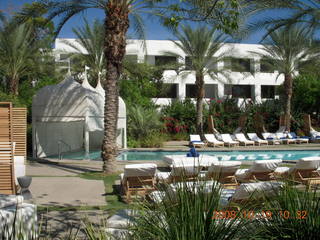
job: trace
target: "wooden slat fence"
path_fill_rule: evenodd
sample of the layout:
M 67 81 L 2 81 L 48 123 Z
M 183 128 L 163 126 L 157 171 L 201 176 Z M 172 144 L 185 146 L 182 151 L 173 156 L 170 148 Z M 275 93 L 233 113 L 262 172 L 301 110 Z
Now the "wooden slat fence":
M 12 116 L 13 136 L 13 141 L 15 144 L 15 150 L 14 155 L 17 156 L 24 156 L 24 159 L 26 159 L 27 151 L 26 147 L 27 135 L 27 109 L 25 108 L 12 108 Z
M 0 105 L 0 194 L 16 194 L 16 190 L 14 172 L 14 153 L 12 123 L 12 103 L 7 103 L 1 102 Z

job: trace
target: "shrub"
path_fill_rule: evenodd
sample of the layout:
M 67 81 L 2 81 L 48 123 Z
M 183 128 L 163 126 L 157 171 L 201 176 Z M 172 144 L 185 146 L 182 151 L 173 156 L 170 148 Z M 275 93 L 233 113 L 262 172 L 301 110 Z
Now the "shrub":
M 160 130 L 162 126 L 159 113 L 154 109 L 152 108 L 144 108 L 140 106 L 132 106 L 128 108 L 128 131 L 129 133 L 133 138 L 140 139 L 147 137 L 151 132 L 156 132 Z
M 315 111 L 318 116 L 320 112 L 320 82 L 318 77 L 317 76 L 309 75 L 300 75 L 294 79 L 293 86 L 292 109 L 296 111 L 311 114 Z
M 167 136 L 166 135 L 159 132 L 155 132 L 155 133 L 148 134 L 145 138 L 140 141 L 140 147 L 151 147 L 156 148 L 163 147 L 163 143 L 167 140 Z
M 128 147 L 161 147 L 166 139 L 165 134 L 161 133 L 163 126 L 162 122 L 160 120 L 160 114 L 153 108 L 144 108 L 140 106 L 132 106 L 128 108 Z
M 255 114 L 259 114 L 263 117 L 265 125 L 265 127 L 267 131 L 274 132 L 279 129 L 279 123 L 280 115 L 282 114 L 281 107 L 281 102 L 278 100 L 266 100 L 266 101 L 260 104 L 252 104 L 247 106 L 244 110 L 244 114 L 248 117 L 246 127 L 246 132 L 255 131 L 254 126 L 254 118 Z
M 216 129 L 221 132 L 232 133 L 238 126 L 238 119 L 240 115 L 241 112 L 239 108 L 235 99 L 230 99 L 228 98 L 224 100 L 220 99 L 211 99 L 209 103 L 209 106 L 208 115 L 212 115 Z
M 163 117 L 163 121 L 165 121 L 166 127 L 166 131 L 169 133 L 173 134 L 181 132 L 186 132 L 190 133 L 195 132 L 196 126 L 196 109 L 195 105 L 192 101 L 191 99 L 187 99 L 183 101 L 179 100 L 173 100 L 169 105 L 165 106 L 161 109 L 161 113 Z

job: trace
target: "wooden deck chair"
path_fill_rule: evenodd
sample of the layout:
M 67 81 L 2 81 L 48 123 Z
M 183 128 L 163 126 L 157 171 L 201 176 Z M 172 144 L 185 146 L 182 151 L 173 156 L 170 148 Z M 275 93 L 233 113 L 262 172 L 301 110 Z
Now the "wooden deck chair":
M 234 192 L 228 203 L 229 207 L 232 203 L 245 204 L 252 201 L 256 201 L 264 198 L 265 197 L 269 197 L 276 196 L 280 189 L 283 185 L 283 183 L 279 182 L 257 182 L 253 183 L 242 183 Z
M 205 179 L 209 179 L 218 181 L 220 183 L 225 187 L 233 187 L 238 185 L 238 183 L 235 176 L 236 171 L 240 168 L 241 162 L 239 161 L 221 161 L 209 167 L 208 171 L 205 176 Z
M 254 146 L 255 144 L 255 142 L 251 140 L 248 140 L 243 133 L 238 133 L 234 134 L 234 135 L 237 141 L 239 141 L 239 143 L 245 146 L 251 145 Z
M 14 151 L 12 131 L 12 103 L 6 103 L 2 102 L 0 105 L 0 194 L 16 194 L 17 189 L 16 188 L 14 172 Z
M 260 146 L 261 145 L 268 145 L 268 141 L 266 140 L 260 139 L 257 135 L 256 133 L 247 133 L 248 136 L 250 140 L 254 141 L 256 145 Z
M 239 142 L 237 141 L 235 141 L 232 139 L 230 134 L 221 134 L 221 138 L 225 145 L 229 147 L 234 146 L 239 146 Z
M 236 177 L 239 182 L 262 181 L 266 181 L 275 180 L 274 174 L 273 174 L 276 169 L 278 166 L 282 161 L 283 160 L 256 160 L 258 161 L 254 161 L 253 165 L 248 169 L 240 169 L 235 173 Z
M 224 146 L 224 142 L 217 140 L 214 134 L 204 134 L 208 146 L 214 146 L 212 147 L 219 146 Z
M 299 159 L 295 166 L 290 168 L 286 167 L 277 168 L 275 171 L 276 176 L 280 178 L 287 178 L 299 183 L 301 183 L 305 185 L 309 188 L 315 185 L 320 185 L 320 172 L 319 174 L 318 169 L 320 166 L 320 157 L 305 157 L 307 158 L 303 158 Z
M 200 135 L 197 135 L 193 134 L 191 135 L 190 136 L 190 141 L 189 145 L 195 147 L 204 147 L 205 145 L 205 144 L 201 139 Z
M 180 162 L 175 162 L 170 166 L 172 171 L 168 172 L 158 172 L 156 173 L 156 177 L 159 182 L 168 183 L 172 183 L 186 181 L 193 181 L 198 178 L 200 171 L 202 168 L 199 161 L 199 163 L 190 161 L 184 162 L 178 161 Z
M 155 175 L 157 167 L 157 165 L 155 164 L 128 164 L 130 165 L 125 165 L 124 172 L 124 173 L 120 175 L 121 179 L 121 184 L 125 194 L 128 202 L 130 202 L 131 198 L 131 194 L 134 192 L 142 192 L 143 195 L 145 195 L 149 192 L 147 191 L 151 191 L 155 190 Z

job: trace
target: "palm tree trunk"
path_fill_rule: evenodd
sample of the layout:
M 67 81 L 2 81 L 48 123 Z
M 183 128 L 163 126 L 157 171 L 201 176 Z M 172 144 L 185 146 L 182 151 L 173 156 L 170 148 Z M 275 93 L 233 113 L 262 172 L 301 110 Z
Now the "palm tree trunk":
M 202 138 L 204 137 L 203 128 L 203 99 L 205 94 L 204 85 L 204 78 L 203 74 L 196 73 L 196 79 L 197 97 L 197 101 L 196 105 L 197 115 L 196 122 L 197 132 L 201 137 Z
M 124 57 L 126 49 L 126 34 L 129 27 L 128 10 L 122 7 L 122 4 L 114 1 L 109 1 L 106 11 L 105 28 L 105 45 L 106 67 L 106 79 L 104 83 L 105 93 L 104 123 L 104 136 L 102 145 L 102 149 L 103 171 L 106 173 L 111 173 L 117 171 L 116 167 L 117 143 L 116 144 L 117 132 L 118 107 L 119 103 L 118 100 L 119 95 L 118 82 L 122 69 L 122 61 Z
M 13 76 L 10 78 L 9 85 L 9 89 L 11 94 L 18 96 L 18 92 L 19 78 L 17 76 Z
M 290 131 L 291 125 L 291 101 L 293 89 L 293 79 L 291 75 L 292 74 L 285 74 L 285 78 L 284 83 L 286 97 L 285 110 L 285 121 L 286 131 Z

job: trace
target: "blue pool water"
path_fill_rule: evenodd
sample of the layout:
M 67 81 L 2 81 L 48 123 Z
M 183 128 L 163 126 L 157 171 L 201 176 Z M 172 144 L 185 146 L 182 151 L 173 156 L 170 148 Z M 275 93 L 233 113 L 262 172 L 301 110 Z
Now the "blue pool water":
M 320 156 L 320 150 L 297 150 L 277 151 L 273 150 L 273 151 L 218 151 L 208 151 L 200 152 L 200 156 L 204 154 L 218 157 L 219 160 L 235 160 L 244 161 L 265 160 L 270 159 L 293 160 L 297 160 L 304 157 L 316 156 Z M 120 154 L 117 158 L 119 160 L 133 161 L 138 160 L 143 160 L 147 161 L 154 160 L 162 160 L 165 155 L 186 155 L 187 152 L 181 151 L 177 152 L 171 151 L 125 151 Z M 84 159 L 84 152 L 78 152 L 74 153 L 63 154 L 63 159 L 77 159 L 81 160 Z M 90 159 L 100 159 L 100 151 L 90 152 Z

